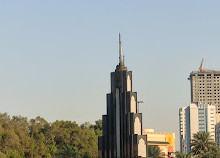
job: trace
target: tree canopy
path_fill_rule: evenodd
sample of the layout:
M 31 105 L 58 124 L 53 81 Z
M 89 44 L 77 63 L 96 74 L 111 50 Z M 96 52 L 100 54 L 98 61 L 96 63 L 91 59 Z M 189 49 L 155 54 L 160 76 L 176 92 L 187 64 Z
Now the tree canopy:
M 159 147 L 157 146 L 148 146 L 148 157 L 151 158 L 160 158 L 161 157 L 160 154 L 161 156 L 161 151 Z
M 176 158 L 191 158 L 192 154 L 193 153 L 188 153 L 188 154 L 181 152 L 178 151 L 175 153 L 176 155 L 175 154 Z
M 201 158 L 205 157 L 214 158 L 218 155 L 219 157 L 219 148 L 216 143 L 211 136 L 209 132 L 198 132 L 194 134 L 193 133 L 193 137 L 191 145 L 191 150 L 192 154 L 197 156 Z
M 79 157 L 86 158 L 90 158 L 97 157 L 98 151 L 98 138 L 101 134 L 102 126 L 101 120 L 99 120 L 93 125 L 89 123 L 85 123 L 79 126 L 76 122 L 66 121 L 57 121 L 50 123 L 44 119 L 40 117 L 36 117 L 35 119 L 28 120 L 26 117 L 16 116 L 11 117 L 5 113 L 0 115 L 0 157 L 3 158 L 67 158 L 75 158 Z
M 188 158 L 192 157 L 195 158 L 216 158 L 220 157 L 220 150 L 216 143 L 211 136 L 209 132 L 204 132 L 198 132 L 194 134 L 193 133 L 193 138 L 191 144 L 191 152 L 187 154 L 179 152 L 176 152 L 176 157 L 179 158 Z

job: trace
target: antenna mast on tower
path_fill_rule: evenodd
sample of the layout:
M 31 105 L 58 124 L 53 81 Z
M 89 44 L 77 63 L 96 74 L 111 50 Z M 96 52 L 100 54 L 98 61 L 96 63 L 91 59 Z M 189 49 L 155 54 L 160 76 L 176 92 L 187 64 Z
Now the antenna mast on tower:
M 122 63 L 123 61 L 122 54 L 122 50 L 121 37 L 120 32 L 119 34 L 119 63 Z

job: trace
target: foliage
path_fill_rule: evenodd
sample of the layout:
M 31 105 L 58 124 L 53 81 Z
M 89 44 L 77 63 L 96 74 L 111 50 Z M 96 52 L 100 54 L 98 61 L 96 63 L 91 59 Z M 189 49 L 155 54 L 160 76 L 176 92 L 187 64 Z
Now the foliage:
M 77 158 L 79 156 L 78 149 L 76 147 L 68 145 L 64 145 L 66 146 L 63 146 L 57 154 L 57 158 Z
M 85 157 L 90 158 L 97 157 L 98 152 L 97 145 L 97 140 L 101 133 L 102 128 L 102 124 L 101 120 L 96 121 L 96 125 L 92 125 L 88 123 L 85 123 L 80 126 L 75 122 L 67 121 L 56 121 L 52 123 L 48 123 L 44 118 L 38 117 L 29 121 L 25 117 L 17 116 L 13 116 L 12 118 L 5 113 L 0 115 L 0 157 L 3 158 L 66 158 L 70 158 Z
M 192 154 L 192 153 L 185 154 L 185 153 L 177 151 L 176 154 L 176 158 L 191 158 Z
M 148 157 L 151 158 L 160 158 L 161 152 L 159 147 L 155 146 L 148 146 Z
M 204 132 L 197 132 L 197 133 L 193 135 L 193 137 L 191 145 L 192 148 L 191 152 L 195 157 L 204 158 L 208 158 L 206 157 L 213 158 L 220 157 L 220 150 L 219 148 L 211 137 L 210 133 Z

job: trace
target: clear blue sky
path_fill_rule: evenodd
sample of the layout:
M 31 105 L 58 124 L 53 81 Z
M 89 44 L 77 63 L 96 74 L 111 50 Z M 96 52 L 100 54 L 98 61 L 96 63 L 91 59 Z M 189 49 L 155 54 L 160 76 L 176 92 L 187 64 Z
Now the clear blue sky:
M 202 57 L 204 57 L 204 67 L 211 69 L 220 69 L 220 1 L 206 1 L 202 0 L 190 1 L 101 1 L 92 0 L 82 1 L 41 0 L 35 1 L 21 1 L 0 1 L 0 108 L 0 112 L 6 112 L 11 115 L 19 115 L 33 118 L 39 115 L 49 121 L 62 120 L 69 120 L 81 123 L 88 121 L 92 123 L 106 113 L 106 93 L 110 93 L 110 74 L 118 63 L 118 33 L 121 32 L 123 49 L 127 68 L 133 71 L 133 90 L 138 92 L 138 99 L 146 102 L 139 108 L 143 115 L 143 128 L 153 128 L 160 132 L 175 132 L 178 141 L 178 108 L 190 104 L 190 85 L 187 79 L 191 71 L 198 69 Z

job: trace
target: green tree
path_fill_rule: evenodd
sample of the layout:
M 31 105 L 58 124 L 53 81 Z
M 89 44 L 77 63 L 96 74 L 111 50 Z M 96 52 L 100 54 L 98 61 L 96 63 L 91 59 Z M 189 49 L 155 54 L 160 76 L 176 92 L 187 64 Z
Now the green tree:
M 191 158 L 192 154 L 190 153 L 187 154 L 182 152 L 177 151 L 175 154 L 176 154 L 176 158 Z
M 6 157 L 9 158 L 23 158 L 24 156 L 19 154 L 19 152 L 15 150 L 13 151 L 9 151 L 6 153 Z
M 77 158 L 79 154 L 78 153 L 78 149 L 75 147 L 70 145 L 66 145 L 64 146 L 60 149 L 60 150 L 57 155 L 57 158 Z
M 218 146 L 216 145 L 209 147 L 209 150 L 207 151 L 201 151 L 199 154 L 195 155 L 199 158 L 219 158 L 220 156 L 220 151 Z
M 89 127 L 94 129 L 97 136 L 101 136 L 102 134 L 102 120 L 101 119 L 96 121 L 95 120 L 95 125 L 92 125 Z
M 80 156 L 82 157 L 89 158 L 98 157 L 97 153 L 98 149 L 98 138 L 94 130 L 95 129 L 89 128 L 85 129 L 81 129 L 81 135 L 80 133 L 81 141 L 78 146 L 79 150 L 81 154 Z
M 160 158 L 161 152 L 160 148 L 156 146 L 148 146 L 148 157 L 151 158 Z
M 7 158 L 5 154 L 1 152 L 0 153 L 0 158 Z
M 96 130 L 102 130 L 102 120 L 100 119 L 96 121 L 95 120 L 95 125 L 92 125 L 92 129 L 93 128 Z
M 44 133 L 46 128 L 49 126 L 48 122 L 44 119 L 38 116 L 39 117 L 34 118 L 36 119 L 31 119 L 30 121 L 29 130 L 30 136 L 34 138 L 37 138 L 39 133 L 41 132 Z
M 197 132 L 197 133 L 193 135 L 192 144 L 191 142 L 192 151 L 191 149 L 192 154 L 201 158 L 206 158 L 207 156 L 207 154 L 209 154 L 208 157 L 211 158 L 213 154 L 214 157 L 219 154 L 219 149 L 214 141 L 211 137 L 210 133 L 208 132 Z
M 66 121 L 56 121 L 52 123 L 49 123 L 45 120 L 39 116 L 29 121 L 24 117 L 19 116 L 15 116 L 11 117 L 5 113 L 3 114 L 0 113 L 0 158 L 42 158 L 69 157 L 92 158 L 97 157 L 98 151 L 97 147 L 98 143 L 97 141 L 102 132 L 102 126 L 101 120 L 96 121 L 94 125 L 87 122 L 79 126 L 76 122 Z

